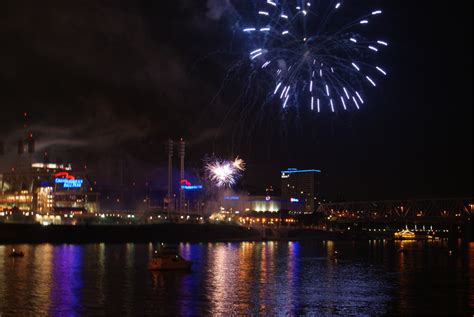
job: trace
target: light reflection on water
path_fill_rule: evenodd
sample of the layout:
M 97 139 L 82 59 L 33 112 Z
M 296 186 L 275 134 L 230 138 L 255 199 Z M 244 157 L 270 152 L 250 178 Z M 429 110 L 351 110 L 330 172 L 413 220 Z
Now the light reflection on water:
M 22 245 L 0 245 L 0 315 L 34 314 L 39 315 L 113 315 L 117 314 L 136 315 L 158 314 L 165 315 L 226 315 L 233 314 L 278 315 L 370 315 L 450 313 L 464 314 L 474 309 L 474 244 L 453 246 L 444 241 L 404 241 L 400 242 L 380 241 L 350 242 L 315 241 L 303 242 L 181 243 L 178 247 L 182 256 L 193 261 L 193 272 L 151 272 L 146 269 L 147 263 L 158 244 Z M 26 253 L 24 258 L 15 259 L 7 256 L 13 247 Z M 402 247 L 407 253 L 398 252 Z M 449 249 L 457 251 L 449 255 Z

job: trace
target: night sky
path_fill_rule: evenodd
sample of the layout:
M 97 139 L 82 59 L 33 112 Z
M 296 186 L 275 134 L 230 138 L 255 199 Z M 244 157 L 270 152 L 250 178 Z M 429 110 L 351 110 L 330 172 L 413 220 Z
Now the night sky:
M 205 154 L 214 154 L 228 158 L 239 155 L 247 161 L 248 171 L 239 186 L 259 194 L 269 185 L 279 188 L 279 171 L 285 167 L 316 168 L 323 170 L 322 191 L 331 200 L 397 199 L 472 196 L 472 0 L 449 3 L 427 0 L 354 1 L 370 10 L 376 5 L 384 10 L 383 32 L 392 45 L 381 60 L 391 74 L 376 90 L 370 90 L 368 101 L 360 111 L 317 116 L 294 113 L 283 115 L 276 104 L 261 105 L 263 90 L 255 86 L 252 94 L 244 96 L 247 56 L 246 43 L 234 33 L 236 22 L 226 0 L 126 1 L 39 1 L 4 0 L 0 12 L 0 139 L 6 143 L 7 157 L 11 156 L 22 126 L 22 112 L 29 112 L 29 123 L 38 140 L 38 156 L 45 150 L 54 158 L 70 161 L 76 166 L 87 165 L 93 178 L 105 184 L 116 182 L 113 166 L 127 166 L 127 182 L 150 182 L 159 189 L 165 185 L 165 139 L 183 137 L 189 142 L 187 165 L 198 170 Z

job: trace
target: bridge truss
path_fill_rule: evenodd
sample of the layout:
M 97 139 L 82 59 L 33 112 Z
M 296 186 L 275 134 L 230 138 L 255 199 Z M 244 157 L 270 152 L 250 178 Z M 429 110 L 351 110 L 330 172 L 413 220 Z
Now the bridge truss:
M 388 221 L 396 219 L 399 220 L 451 220 L 463 221 L 471 218 L 474 211 L 474 203 L 472 198 L 461 198 L 457 199 L 430 199 L 408 200 L 375 201 L 355 202 L 346 202 L 321 204 L 316 212 L 323 213 L 325 216 L 340 219 L 350 219 L 362 221 L 365 220 L 369 221 L 384 220 Z

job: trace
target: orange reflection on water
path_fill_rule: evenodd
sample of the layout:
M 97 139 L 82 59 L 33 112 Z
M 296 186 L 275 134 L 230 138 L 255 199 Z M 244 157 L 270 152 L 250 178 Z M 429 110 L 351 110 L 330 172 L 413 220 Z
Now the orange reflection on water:
M 34 308 L 40 311 L 46 312 L 51 304 L 51 297 L 52 273 L 53 247 L 50 243 L 42 246 L 42 248 L 34 248 L 34 260 L 33 265 L 35 269 L 33 276 L 33 283 L 32 287 L 34 287 L 36 295 L 42 298 L 42 300 L 37 302 L 39 307 Z
M 236 281 L 235 277 L 239 275 L 231 269 L 235 267 L 234 259 L 236 258 L 235 254 L 229 244 L 219 243 L 217 244 L 209 244 L 209 249 L 210 254 L 209 276 L 211 277 L 210 281 L 213 291 L 211 295 L 211 304 L 213 308 L 212 311 L 218 314 L 222 314 L 230 311 L 234 307 L 229 307 L 229 303 L 233 303 L 233 296 L 235 295 Z
M 468 248 L 468 263 L 469 277 L 470 281 L 469 298 L 469 305 L 471 309 L 474 309 L 474 242 L 470 242 Z
M 399 287 L 398 291 L 400 300 L 399 301 L 400 311 L 407 311 L 410 307 L 410 302 L 407 300 L 411 298 L 410 293 L 410 281 L 409 276 L 406 272 L 406 263 L 408 254 L 402 252 L 398 252 L 395 259 L 395 263 L 398 263 L 398 271 L 400 272 L 399 279 Z M 409 250 L 412 245 L 417 242 L 414 240 L 399 240 L 394 242 L 399 251 L 404 250 Z
M 232 244 L 213 244 L 209 249 L 209 267 L 212 271 L 208 272 L 210 277 L 212 294 L 212 307 L 211 311 L 217 315 L 221 314 L 230 315 L 236 314 L 251 315 L 264 315 L 275 309 L 270 304 L 272 298 L 279 295 L 274 293 L 275 281 L 274 260 L 276 247 L 274 242 L 261 243 L 247 242 L 243 242 L 238 245 Z M 294 275 L 289 278 L 293 281 Z
M 0 246 L 0 315 L 7 308 L 16 307 L 19 314 L 26 315 L 34 314 L 39 315 L 46 315 L 51 301 L 50 293 L 52 262 L 52 245 L 46 244 L 41 246 L 25 245 L 19 245 L 13 246 L 18 250 L 24 252 L 25 256 L 21 258 L 12 258 L 8 256 L 13 247 L 12 246 Z
M 6 247 L 2 245 L 0 245 L 0 298 L 5 298 L 4 293 L 5 295 L 5 289 L 6 285 L 5 280 L 5 264 L 4 264 L 6 260 Z M 5 310 L 3 309 L 5 309 L 3 301 L 0 301 L 0 312 Z
M 256 261 L 260 260 L 260 264 L 258 272 L 259 284 L 258 302 L 259 312 L 265 312 L 271 309 L 267 303 L 269 296 L 273 296 L 270 285 L 272 285 L 274 279 L 273 264 L 273 246 L 274 242 L 266 242 L 260 244 L 260 258 Z
M 246 312 L 250 314 L 251 304 L 251 297 L 250 293 L 249 288 L 251 282 L 252 274 L 252 264 L 253 242 L 242 242 L 239 247 L 238 266 L 238 284 L 239 286 L 236 293 L 236 297 L 239 299 L 236 310 L 240 313 Z

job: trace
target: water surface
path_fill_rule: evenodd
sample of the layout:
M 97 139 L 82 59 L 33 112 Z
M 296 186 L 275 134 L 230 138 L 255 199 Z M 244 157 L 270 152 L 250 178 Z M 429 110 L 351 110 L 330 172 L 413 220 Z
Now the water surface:
M 194 262 L 192 272 L 150 272 L 145 268 L 156 244 L 24 245 L 0 245 L 0 315 L 14 315 L 23 314 L 68 316 L 75 315 L 211 315 L 248 314 L 293 316 L 298 315 L 315 315 L 368 316 L 401 314 L 420 315 L 451 314 L 472 315 L 474 308 L 474 245 L 450 245 L 445 241 L 394 242 L 388 241 L 344 242 L 314 241 L 310 242 L 264 242 L 179 244 L 179 253 Z M 8 257 L 12 247 L 23 251 L 26 257 L 16 259 Z M 409 251 L 403 254 L 397 251 L 402 247 Z

